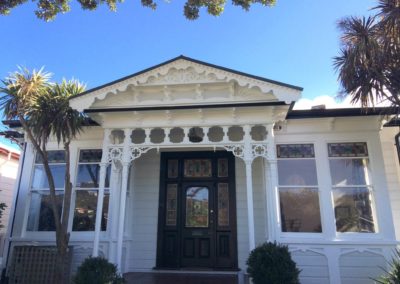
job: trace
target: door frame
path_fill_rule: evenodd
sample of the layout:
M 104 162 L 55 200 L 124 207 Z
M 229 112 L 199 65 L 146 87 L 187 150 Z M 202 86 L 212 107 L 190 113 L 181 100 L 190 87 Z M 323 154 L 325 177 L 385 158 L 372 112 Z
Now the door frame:
M 183 191 L 182 186 L 188 182 L 199 183 L 214 183 L 215 191 L 214 199 L 217 205 L 217 164 L 218 158 L 228 158 L 228 177 L 220 181 L 229 184 L 229 218 L 230 222 L 229 229 L 224 229 L 215 225 L 214 233 L 215 245 L 213 265 L 209 267 L 198 268 L 202 270 L 223 270 L 238 271 L 237 236 L 236 201 L 236 193 L 235 158 L 232 153 L 225 151 L 188 151 L 186 152 L 161 152 L 160 164 L 159 206 L 158 215 L 157 248 L 156 269 L 179 269 L 183 268 L 181 263 L 182 249 L 183 214 L 182 201 Z M 197 158 L 212 159 L 212 172 L 213 174 L 211 178 L 183 178 L 183 163 L 179 161 L 178 172 L 178 177 L 175 182 L 178 184 L 177 193 L 178 198 L 177 203 L 177 223 L 174 229 L 169 229 L 166 225 L 166 218 L 165 214 L 166 206 L 167 170 L 167 161 L 170 159 L 177 159 L 181 161 L 184 159 L 199 159 Z M 217 238 L 226 236 L 229 232 L 229 257 L 217 257 L 218 243 Z M 167 241 L 174 242 L 170 244 L 178 254 L 170 255 L 167 258 L 164 248 Z M 215 222 L 218 214 L 214 214 Z

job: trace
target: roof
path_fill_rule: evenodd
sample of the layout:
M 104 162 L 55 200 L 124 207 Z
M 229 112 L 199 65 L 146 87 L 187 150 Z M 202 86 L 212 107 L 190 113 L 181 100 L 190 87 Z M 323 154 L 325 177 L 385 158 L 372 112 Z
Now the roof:
M 0 145 L 0 155 L 10 156 L 10 158 L 18 160 L 20 156 L 20 151 L 11 148 L 5 145 L 1 144 Z
M 265 82 L 270 83 L 289 88 L 300 91 L 304 89 L 301 87 L 281 82 L 250 74 L 228 68 L 212 64 L 181 55 L 174 58 L 143 70 L 135 73 L 113 81 L 93 88 L 74 96 L 69 99 L 77 98 L 101 89 L 112 85 L 129 79 L 142 74 L 171 63 L 178 60 L 183 59 L 195 63 L 218 69 L 228 72 L 258 80 Z
M 290 110 L 287 115 L 285 119 L 300 119 L 313 118 L 336 117 L 344 117 L 367 116 L 372 116 L 389 115 L 398 114 L 398 108 L 386 107 L 377 107 L 375 108 L 348 108 L 326 109 L 318 109 L 296 110 Z
M 397 108 L 387 107 L 365 108 L 367 109 L 359 108 L 348 108 L 326 109 L 293 110 L 291 106 L 285 118 L 289 120 L 294 119 L 306 119 L 336 117 L 347 117 L 370 116 L 376 116 L 393 115 L 397 114 L 399 110 Z M 161 108 L 143 109 L 139 108 L 133 109 L 104 109 L 100 110 L 98 109 L 91 111 L 85 111 L 88 112 L 99 112 L 122 111 L 131 111 L 154 110 L 160 110 L 171 109 L 162 107 Z M 176 107 L 172 107 L 172 109 L 180 109 L 203 108 L 232 107 L 237 105 L 228 105 L 206 105 L 198 106 Z M 22 126 L 18 120 L 6 120 L 2 122 L 10 128 L 17 128 Z M 267 103 L 245 104 L 239 105 L 245 107 L 275 105 L 285 105 L 281 102 L 276 102 L 272 103 Z M 400 119 L 393 119 L 384 126 L 400 126 Z M 93 120 L 89 119 L 86 124 L 86 126 L 99 126 L 99 124 Z

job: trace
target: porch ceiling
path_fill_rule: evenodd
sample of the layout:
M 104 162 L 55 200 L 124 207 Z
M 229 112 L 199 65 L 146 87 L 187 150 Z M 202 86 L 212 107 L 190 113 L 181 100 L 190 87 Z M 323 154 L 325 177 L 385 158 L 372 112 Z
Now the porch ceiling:
M 153 109 L 141 110 L 109 111 L 105 110 L 98 112 L 89 112 L 88 115 L 103 127 L 111 129 L 116 128 L 164 127 L 169 128 L 175 127 L 214 126 L 251 125 L 264 125 L 273 123 L 284 120 L 290 107 L 289 105 L 283 104 L 276 104 L 272 105 L 268 104 L 258 104 L 256 105 L 241 105 L 237 106 L 231 105 L 225 106 L 201 107 L 170 109 Z

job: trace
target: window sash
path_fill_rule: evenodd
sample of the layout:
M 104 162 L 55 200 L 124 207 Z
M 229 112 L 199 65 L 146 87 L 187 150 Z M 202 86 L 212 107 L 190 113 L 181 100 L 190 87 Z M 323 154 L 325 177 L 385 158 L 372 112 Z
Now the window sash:
M 98 198 L 99 190 L 97 189 L 88 190 L 87 188 L 82 190 L 75 190 L 75 202 L 73 210 L 72 227 L 72 231 L 77 232 L 93 232 L 95 229 L 95 225 L 98 208 Z M 109 190 L 105 190 L 103 200 L 103 208 L 101 213 L 102 217 L 101 227 L 101 231 L 107 231 L 108 223 L 109 207 L 108 209 L 110 195 Z M 93 205 L 92 207 L 89 207 L 91 204 L 87 202 L 83 204 L 83 206 L 78 209 L 77 206 L 78 195 L 80 195 L 83 193 L 89 193 L 89 199 L 92 199 Z M 83 201 L 80 199 L 79 203 Z
M 50 190 L 32 190 L 30 196 L 30 204 L 28 214 L 28 218 L 27 223 L 26 230 L 32 232 L 43 232 L 48 231 L 55 232 L 55 226 L 51 204 L 50 197 Z M 59 210 L 60 218 L 61 218 L 63 207 L 64 190 L 56 190 L 56 194 L 57 206 Z M 61 195 L 61 201 L 59 199 Z M 37 208 L 33 208 L 34 205 Z M 36 197 L 34 201 L 34 196 Z
M 321 209 L 320 202 L 320 193 L 317 187 L 302 186 L 304 187 L 279 187 L 280 212 L 281 220 L 281 229 L 282 233 L 322 233 Z

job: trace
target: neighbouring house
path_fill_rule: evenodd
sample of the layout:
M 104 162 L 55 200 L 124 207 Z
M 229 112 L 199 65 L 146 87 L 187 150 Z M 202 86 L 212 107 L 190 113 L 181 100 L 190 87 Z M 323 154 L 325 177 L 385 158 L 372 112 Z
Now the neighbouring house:
M 3 226 L 0 230 L 0 264 L 1 262 L 1 257 L 3 253 L 4 242 L 9 222 L 10 211 L 12 206 L 13 195 L 14 189 L 14 185 L 17 177 L 19 161 L 20 151 L 12 148 L 0 142 L 0 203 L 5 203 L 7 207 L 5 209 L 1 218 L 1 225 Z
M 71 144 L 73 193 L 69 229 L 71 233 L 70 244 L 74 247 L 73 270 L 88 255 L 102 255 L 117 265 L 121 272 L 149 271 L 174 269 L 224 271 L 241 274 L 246 271 L 246 260 L 250 251 L 265 241 L 275 241 L 288 245 L 301 271 L 301 283 L 369 283 L 383 271 L 400 236 L 400 221 L 399 162 L 394 141 L 398 129 L 385 127 L 384 108 L 376 108 L 365 113 L 359 109 L 327 109 L 293 110 L 293 105 L 301 96 L 302 88 L 180 56 L 166 62 L 85 92 L 69 100 L 71 107 L 87 114 L 94 122 Z M 49 207 L 49 193 L 41 160 L 36 157 L 31 144 L 27 141 L 18 197 L 14 212 L 15 221 L 8 248 L 26 244 L 54 244 L 54 224 Z M 65 157 L 55 141 L 50 141 L 48 147 L 60 204 L 63 197 L 63 175 L 65 168 Z

